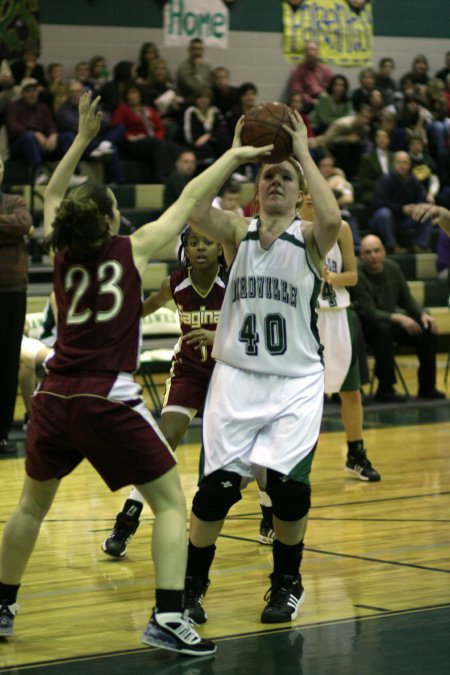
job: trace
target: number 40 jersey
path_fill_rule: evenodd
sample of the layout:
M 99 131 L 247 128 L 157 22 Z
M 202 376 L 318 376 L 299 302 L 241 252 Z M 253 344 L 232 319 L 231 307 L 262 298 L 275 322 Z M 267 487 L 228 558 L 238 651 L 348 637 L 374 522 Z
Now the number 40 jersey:
M 84 372 L 105 373 L 134 372 L 137 368 L 141 339 L 142 298 L 141 279 L 133 260 L 131 242 L 128 237 L 113 236 L 97 252 L 81 263 L 73 263 L 64 252 L 55 254 L 54 289 L 58 309 L 57 324 L 57 340 L 54 348 L 55 354 L 46 363 L 48 370 L 57 373 Z
M 316 303 L 322 281 L 308 255 L 298 218 L 273 243 L 268 250 L 262 248 L 259 239 L 259 218 L 251 220 L 246 237 L 241 242 L 230 270 L 228 282 L 214 344 L 213 357 L 236 368 L 264 374 L 297 377 L 313 374 L 323 370 L 322 352 L 317 327 Z

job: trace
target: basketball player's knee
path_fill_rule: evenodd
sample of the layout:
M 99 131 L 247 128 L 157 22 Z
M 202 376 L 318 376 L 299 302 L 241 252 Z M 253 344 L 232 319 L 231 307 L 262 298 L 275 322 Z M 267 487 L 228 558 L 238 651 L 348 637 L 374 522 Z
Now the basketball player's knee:
M 194 496 L 192 510 L 195 515 L 200 519 L 206 521 L 212 521 L 221 520 L 225 518 L 232 505 L 238 502 L 241 498 L 240 484 L 242 477 L 235 473 L 223 470 L 218 470 L 205 477 L 200 481 L 196 495 Z
M 288 521 L 294 521 L 299 520 L 308 514 L 311 502 L 311 487 L 305 483 L 294 480 L 277 472 L 269 470 L 267 476 L 267 482 L 266 491 L 272 500 L 274 515 L 281 520 Z

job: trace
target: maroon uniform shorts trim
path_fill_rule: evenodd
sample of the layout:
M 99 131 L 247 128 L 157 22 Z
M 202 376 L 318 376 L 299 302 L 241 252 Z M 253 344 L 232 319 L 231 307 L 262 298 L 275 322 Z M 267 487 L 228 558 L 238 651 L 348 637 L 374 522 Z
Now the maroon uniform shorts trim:
M 144 484 L 163 475 L 176 464 L 175 457 L 153 418 L 141 400 L 134 406 L 123 402 L 109 400 L 101 396 L 88 394 L 78 394 L 67 396 L 46 391 L 36 393 L 33 399 L 32 413 L 27 436 L 27 452 L 25 466 L 27 475 L 40 482 L 55 478 L 61 479 L 75 469 L 83 459 L 87 459 L 101 476 L 110 489 L 114 491 L 124 486 Z
M 200 417 L 203 411 L 203 407 L 212 373 L 212 370 L 205 373 L 181 364 L 175 363 L 172 369 L 170 377 L 166 381 L 162 412 L 167 407 L 173 406 L 196 410 Z

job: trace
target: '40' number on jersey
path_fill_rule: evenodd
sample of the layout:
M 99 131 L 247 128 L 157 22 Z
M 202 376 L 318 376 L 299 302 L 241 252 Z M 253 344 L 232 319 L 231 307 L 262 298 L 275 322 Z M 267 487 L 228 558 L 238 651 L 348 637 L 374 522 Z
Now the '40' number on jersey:
M 263 323 L 265 349 L 273 356 L 285 354 L 287 348 L 286 327 L 286 322 L 284 317 L 278 313 L 266 314 Z M 257 326 L 256 315 L 253 313 L 248 313 L 244 318 L 239 334 L 239 341 L 245 343 L 245 351 L 247 355 L 254 356 L 258 355 L 258 345 L 260 341 L 260 336 L 258 331 L 261 328 Z

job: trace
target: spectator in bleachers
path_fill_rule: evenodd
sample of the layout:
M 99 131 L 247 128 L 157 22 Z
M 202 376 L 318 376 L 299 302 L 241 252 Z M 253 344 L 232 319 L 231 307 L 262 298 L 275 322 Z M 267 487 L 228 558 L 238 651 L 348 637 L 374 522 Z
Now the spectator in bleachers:
M 104 113 L 101 120 L 100 131 L 88 146 L 82 159 L 101 159 L 105 160 L 106 183 L 124 183 L 123 171 L 120 161 L 119 147 L 123 139 L 124 131 L 123 125 L 110 126 L 111 117 L 109 113 Z M 79 102 L 85 89 L 79 80 L 73 79 L 68 86 L 68 100 L 60 108 L 56 116 L 56 123 L 59 131 L 72 133 L 74 139 L 79 127 Z
M 395 61 L 390 57 L 384 57 L 380 59 L 378 66 L 378 71 L 375 78 L 375 86 L 383 91 L 384 96 L 387 103 L 390 103 L 397 88 L 397 84 L 392 75 L 392 74 L 395 69 Z
M 47 69 L 48 85 L 45 91 L 41 92 L 40 96 L 40 100 L 45 103 L 50 109 L 53 115 L 57 113 L 62 104 L 68 99 L 68 85 L 64 78 L 64 66 L 58 62 L 54 62 L 48 65 Z
M 406 398 L 396 393 L 394 386 L 396 381 L 394 353 L 394 344 L 409 345 L 414 347 L 419 360 L 418 379 L 418 396 L 427 399 L 442 399 L 446 396 L 436 389 L 436 368 L 437 328 L 436 321 L 413 297 L 399 265 L 394 261 L 386 258 L 386 252 L 381 240 L 375 235 L 366 235 L 361 242 L 361 259 L 358 269 L 358 284 L 351 289 L 351 293 L 355 308 L 360 317 L 365 338 L 372 350 L 375 358 L 375 374 L 379 383 L 375 399 L 381 402 L 403 402 Z
M 198 166 L 204 167 L 210 164 L 223 154 L 231 145 L 231 140 L 224 117 L 218 108 L 212 104 L 212 90 L 204 89 L 197 92 L 194 96 L 194 103 L 184 111 L 183 128 L 183 134 L 186 145 L 195 152 Z
M 0 190 L 0 356 L 0 454 L 16 451 L 8 442 L 9 431 L 13 421 L 16 399 L 21 339 L 25 320 L 28 273 L 28 254 L 25 238 L 32 228 L 32 217 L 22 196 L 5 194 Z M 3 161 L 0 156 L 0 187 L 3 181 L 4 169 Z
M 450 282 L 450 277 L 449 273 L 450 269 L 450 237 L 442 229 L 439 230 L 436 251 L 436 270 L 440 279 Z
M 178 199 L 185 186 L 196 173 L 196 158 L 195 153 L 186 149 L 181 151 L 175 162 L 175 167 L 168 177 L 165 183 L 163 201 L 163 209 L 166 210 Z
M 176 93 L 175 86 L 170 77 L 170 72 L 167 63 L 164 59 L 159 58 L 153 61 L 149 78 L 144 92 L 146 103 L 156 108 L 164 123 L 166 128 L 167 138 L 175 140 L 179 139 L 181 135 L 182 119 L 182 107 L 185 100 Z
M 23 80 L 27 78 L 34 78 L 38 83 L 39 91 L 45 90 L 47 86 L 47 82 L 43 65 L 38 63 L 39 49 L 35 44 L 29 43 L 24 45 L 24 49 L 21 57 L 10 64 L 11 72 L 14 78 L 16 85 L 20 85 Z
M 393 164 L 393 153 L 390 149 L 390 137 L 388 132 L 382 128 L 378 128 L 375 134 L 373 149 L 362 155 L 358 170 L 358 180 L 360 184 L 361 192 L 360 200 L 367 206 L 372 203 L 374 195 L 374 188 L 376 183 L 382 176 L 387 174 L 392 170 Z
M 370 223 L 371 229 L 379 235 L 388 253 L 398 254 L 405 252 L 405 246 L 417 253 L 426 252 L 428 248 L 431 231 L 431 221 L 419 222 L 413 218 L 415 205 L 426 201 L 426 196 L 424 188 L 411 172 L 411 160 L 407 152 L 400 151 L 395 153 L 393 163 L 393 169 L 387 175 L 383 175 L 375 185 L 373 205 L 374 213 Z
M 39 93 L 39 83 L 34 78 L 27 78 L 22 82 L 20 98 L 8 105 L 6 112 L 6 123 L 9 139 L 10 157 L 23 157 L 34 171 L 36 184 L 45 184 L 48 180 L 48 175 L 44 166 L 47 161 L 58 160 L 63 156 L 70 146 L 73 140 L 73 134 L 69 132 L 59 133 L 51 112 L 47 105 L 38 101 Z M 72 184 L 76 182 L 75 176 Z
M 431 114 L 431 119 L 427 119 L 426 127 L 429 144 L 429 149 L 438 166 L 438 172 L 442 183 L 449 182 L 445 168 L 447 162 L 446 159 L 449 153 L 450 145 L 450 126 L 449 107 L 448 100 L 444 92 L 444 86 L 441 80 L 435 78 L 429 82 L 428 95 L 429 110 Z M 440 85 L 435 86 L 436 82 Z
M 349 83 L 347 78 L 340 74 L 335 74 L 331 79 L 325 91 L 320 93 L 315 107 L 310 114 L 310 118 L 316 133 L 323 133 L 331 123 L 340 118 L 349 115 L 352 111 L 351 104 L 349 100 Z
M 212 202 L 212 206 L 221 210 L 231 211 L 243 217 L 244 212 L 241 206 L 241 184 L 237 181 L 230 179 L 222 186 L 218 195 Z
M 0 62 L 0 126 L 2 123 L 3 113 L 9 102 L 12 100 L 13 96 L 14 78 L 7 60 L 5 59 Z
M 225 115 L 238 103 L 238 87 L 231 84 L 230 77 L 230 70 L 224 66 L 215 67 L 212 73 L 213 79 L 213 84 L 212 88 L 214 105 Z
M 139 52 L 138 62 L 136 70 L 138 84 L 145 86 L 148 82 L 150 78 L 152 67 L 155 61 L 161 58 L 159 50 L 157 46 L 154 42 L 144 42 L 141 46 Z
M 105 83 L 101 88 L 100 93 L 103 109 L 112 114 L 120 105 L 125 102 L 125 92 L 128 87 L 135 82 L 136 76 L 136 66 L 130 61 L 120 61 L 113 67 L 113 75 L 112 79 Z
M 355 251 L 359 251 L 361 238 L 360 236 L 358 220 L 351 212 L 348 207 L 354 203 L 354 189 L 352 184 L 347 180 L 343 170 L 335 166 L 335 161 L 333 156 L 329 153 L 323 153 L 317 160 L 317 164 L 320 172 L 327 182 L 333 193 L 338 203 L 342 217 L 348 224 L 351 230 Z
M 80 61 L 75 64 L 74 70 L 74 78 L 81 82 L 84 88 L 88 91 L 88 90 L 92 91 L 92 86 L 89 80 L 89 63 L 86 61 Z
M 436 72 L 435 77 L 441 79 L 444 83 L 445 85 L 448 75 L 450 75 L 450 51 L 447 51 L 445 55 L 445 66 Z
M 397 116 L 397 126 L 403 133 L 403 149 L 407 150 L 408 139 L 412 135 L 420 135 L 423 139 L 427 144 L 427 133 L 426 129 L 427 123 L 431 121 L 432 117 L 431 113 L 422 105 L 422 99 L 415 93 L 407 92 L 399 106 Z M 400 131 L 398 133 L 398 140 L 400 140 Z
M 110 76 L 105 57 L 101 55 L 94 55 L 89 62 L 89 81 L 90 87 L 95 95 L 99 95 L 102 87 L 110 78 Z
M 419 54 L 412 60 L 411 69 L 406 75 L 411 79 L 415 86 L 418 93 L 423 97 L 425 96 L 427 84 L 430 78 L 429 73 L 429 62 L 427 58 L 424 54 Z
M 250 111 L 253 107 L 257 105 L 258 87 L 252 82 L 245 82 L 238 87 L 238 102 L 227 112 L 226 119 L 230 135 L 234 131 L 236 124 L 240 117 Z
M 390 140 L 390 148 L 393 152 L 406 149 L 406 134 L 405 130 L 397 126 L 397 113 L 395 107 L 390 105 L 381 112 L 378 119 L 378 125 L 377 129 L 382 129 L 388 133 Z
M 354 89 L 352 93 L 352 101 L 353 109 L 357 110 L 362 103 L 369 103 L 369 98 L 370 92 L 376 87 L 376 72 L 372 67 L 362 68 L 359 74 L 359 80 L 360 86 Z
M 353 114 L 335 120 L 318 140 L 318 144 L 323 144 L 331 153 L 335 157 L 336 163 L 345 173 L 349 181 L 353 181 L 356 177 L 361 156 L 370 146 L 370 125 L 372 113 L 369 104 L 362 103 L 360 109 Z
M 302 118 L 306 128 L 309 142 L 310 140 L 315 138 L 315 133 L 312 125 L 310 120 L 308 116 L 304 111 L 304 102 L 303 95 L 297 92 L 291 92 L 287 100 L 287 105 L 293 110 L 297 111 Z M 310 142 L 310 148 L 314 147 L 314 143 Z
M 305 112 L 308 113 L 317 105 L 320 93 L 326 90 L 332 78 L 332 71 L 324 64 L 319 60 L 319 52 L 317 43 L 313 41 L 309 41 L 305 43 L 304 52 L 305 54 L 304 61 L 295 67 L 290 76 L 289 83 L 289 91 L 298 92 L 303 94 L 305 105 Z
M 132 84 L 125 90 L 125 101 L 113 112 L 112 125 L 124 125 L 125 129 L 121 152 L 125 158 L 149 162 L 152 168 L 154 183 L 163 183 L 173 169 L 175 160 L 180 151 L 180 146 L 176 143 L 166 139 L 165 127 L 155 108 L 143 104 L 140 86 Z
M 383 91 L 376 87 L 369 92 L 368 99 L 368 103 L 370 107 L 372 112 L 371 121 L 371 125 L 372 131 L 379 127 L 380 117 L 386 106 L 386 102 L 384 96 Z
M 411 161 L 411 169 L 412 173 L 421 184 L 424 189 L 426 196 L 426 202 L 435 203 L 440 189 L 440 183 L 437 174 L 437 169 L 436 164 L 431 156 L 426 151 L 422 136 L 418 135 L 411 135 L 408 140 L 408 151 Z
M 212 69 L 211 64 L 204 59 L 204 54 L 205 48 L 204 41 L 200 38 L 193 38 L 190 42 L 188 48 L 188 56 L 179 66 L 176 73 L 176 86 L 178 94 L 184 98 L 187 103 L 192 103 L 195 95 L 201 89 L 211 89 L 213 84 Z

